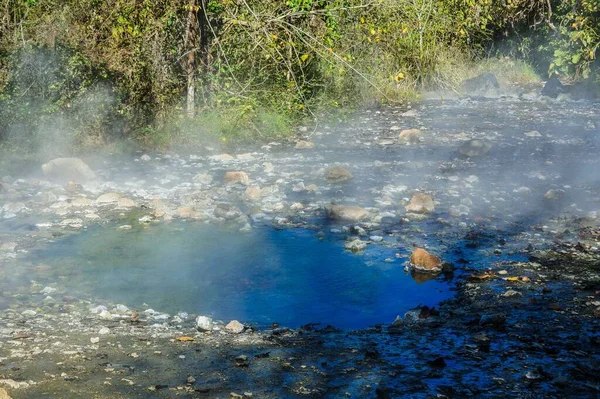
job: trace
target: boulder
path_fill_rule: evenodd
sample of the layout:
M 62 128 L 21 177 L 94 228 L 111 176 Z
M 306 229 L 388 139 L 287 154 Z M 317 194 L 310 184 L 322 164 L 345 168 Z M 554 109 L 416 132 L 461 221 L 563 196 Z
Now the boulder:
M 329 215 L 331 218 L 352 221 L 358 221 L 366 219 L 369 215 L 368 211 L 362 208 L 357 206 L 339 205 L 334 205 L 329 208 Z
M 196 328 L 198 331 L 205 332 L 210 331 L 213 329 L 213 325 L 214 325 L 213 321 L 210 317 L 204 316 L 198 316 L 196 320 Z
M 301 140 L 297 142 L 295 146 L 296 149 L 312 149 L 316 146 L 315 145 L 313 142 Z
M 347 241 L 345 244 L 345 249 L 349 250 L 353 252 L 360 252 L 365 250 L 367 246 L 367 242 L 363 241 L 359 239 L 353 239 L 355 240 Z
M 249 183 L 249 178 L 246 172 L 240 171 L 229 171 L 225 173 L 224 178 L 224 182 L 227 184 L 237 184 L 248 185 Z
M 89 182 L 97 179 L 96 174 L 92 171 L 88 165 L 78 158 L 58 158 L 42 165 L 42 171 L 45 176 L 52 179 L 67 180 L 67 181 L 72 180 L 79 182 Z
M 326 180 L 331 183 L 341 183 L 350 180 L 354 177 L 351 172 L 344 168 L 336 166 L 337 167 L 332 167 L 326 170 L 325 175 Z
M 433 200 L 429 195 L 421 193 L 416 193 L 418 194 L 414 194 L 409 203 L 405 208 L 407 212 L 421 214 L 427 214 L 433 212 L 435 206 Z
M 232 320 L 232 321 L 228 323 L 225 327 L 226 330 L 230 332 L 235 334 L 239 334 L 243 332 L 244 330 L 244 325 L 238 321 L 236 320 Z
M 420 137 L 421 139 L 422 134 L 421 130 L 417 129 L 406 129 L 401 131 L 398 138 L 399 142 L 404 143 L 416 144 L 420 142 Z
M 567 93 L 567 89 L 556 76 L 552 76 L 545 84 L 541 92 L 541 95 L 553 98 L 557 98 L 561 94 Z
M 425 250 L 421 248 L 416 248 L 411 255 L 409 261 L 411 265 L 414 269 L 422 272 L 437 273 L 442 272 L 442 263 L 440 259 L 436 256 L 431 254 Z
M 464 91 L 470 94 L 485 94 L 489 91 L 499 89 L 500 87 L 497 80 L 495 75 L 490 72 L 485 72 L 473 78 L 465 80 L 462 84 L 462 87 Z
M 471 158 L 475 157 L 479 157 L 484 155 L 488 153 L 492 146 L 492 145 L 488 140 L 482 139 L 473 139 L 464 143 L 459 147 L 458 151 L 460 155 Z

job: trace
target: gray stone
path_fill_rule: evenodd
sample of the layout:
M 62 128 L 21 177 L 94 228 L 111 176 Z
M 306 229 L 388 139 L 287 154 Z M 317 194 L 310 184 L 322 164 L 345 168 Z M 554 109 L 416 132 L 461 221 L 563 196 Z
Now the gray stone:
M 69 180 L 74 180 L 78 182 L 89 182 L 97 179 L 96 174 L 92 171 L 88 165 L 78 158 L 57 158 L 43 165 L 42 166 L 42 170 L 45 176 L 52 179 Z

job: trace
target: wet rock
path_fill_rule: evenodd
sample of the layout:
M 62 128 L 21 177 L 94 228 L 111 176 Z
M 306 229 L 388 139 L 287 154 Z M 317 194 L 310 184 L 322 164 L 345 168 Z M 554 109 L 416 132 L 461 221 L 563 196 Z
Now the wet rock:
M 506 323 L 506 315 L 502 313 L 499 313 L 495 314 L 483 315 L 480 320 L 479 324 L 482 326 L 489 326 L 500 329 L 504 327 Z
M 243 332 L 245 328 L 243 324 L 236 320 L 232 320 L 232 321 L 228 323 L 225 327 L 226 330 L 230 332 L 235 334 L 239 334 Z
M 68 227 L 78 229 L 83 227 L 83 220 L 78 218 L 73 218 L 71 219 L 65 219 L 58 224 L 62 227 Z
M 398 137 L 398 141 L 401 143 L 416 144 L 420 142 L 420 139 L 422 135 L 422 133 L 420 129 L 407 129 L 401 131 Z
M 96 199 L 96 203 L 101 204 L 116 203 L 121 199 L 121 195 L 116 193 L 106 193 L 101 195 Z
M 368 243 L 359 239 L 355 239 L 345 243 L 344 248 L 353 252 L 360 252 L 365 250 L 367 246 Z
M 446 363 L 444 358 L 443 357 L 439 357 L 427 363 L 432 367 L 437 368 L 445 368 L 447 364 Z
M 329 207 L 328 211 L 330 218 L 352 221 L 358 221 L 366 219 L 369 217 L 368 211 L 362 208 L 357 206 L 341 205 L 334 205 Z
M 325 173 L 326 180 L 330 183 L 340 183 L 345 182 L 354 178 L 351 172 L 346 169 L 342 167 L 337 166 L 329 168 Z
M 473 78 L 465 80 L 462 84 L 462 87 L 464 91 L 470 94 L 477 94 L 484 95 L 490 90 L 501 88 L 500 87 L 495 75 L 491 72 L 485 72 Z
M 58 158 L 42 165 L 42 171 L 45 176 L 52 179 L 71 180 L 84 183 L 85 182 L 96 180 L 97 176 L 96 175 L 85 162 L 78 158 Z
M 556 76 L 552 76 L 545 84 L 541 92 L 541 95 L 546 96 L 552 98 L 557 98 L 561 94 L 565 94 L 567 91 L 566 87 L 564 86 Z
M 475 157 L 479 157 L 484 155 L 488 153 L 492 146 L 492 145 L 488 140 L 480 139 L 474 139 L 466 142 L 461 145 L 458 150 L 459 154 L 463 156 L 471 158 Z
M 249 360 L 248 356 L 244 355 L 240 355 L 235 358 L 235 363 L 237 367 L 248 367 L 249 365 Z
M 198 316 L 196 320 L 196 329 L 202 332 L 207 332 L 212 330 L 214 325 L 214 323 L 212 319 L 206 316 Z
M 143 154 L 140 158 L 141 161 L 147 162 L 151 160 L 151 157 L 149 155 L 145 154 Z
M 430 213 L 434 211 L 435 207 L 433 200 L 428 194 L 418 193 L 413 195 L 409 203 L 405 208 L 407 212 L 421 214 L 426 214 Z
M 295 146 L 296 149 L 311 149 L 315 148 L 315 144 L 313 142 L 301 140 L 297 142 Z
M 414 269 L 422 272 L 437 273 L 442 271 L 442 263 L 440 259 L 436 256 L 431 254 L 425 250 L 421 248 L 416 248 L 411 255 L 409 261 Z
M 235 184 L 248 185 L 249 183 L 249 178 L 246 172 L 240 171 L 229 171 L 225 173 L 224 178 L 224 182 L 227 184 Z

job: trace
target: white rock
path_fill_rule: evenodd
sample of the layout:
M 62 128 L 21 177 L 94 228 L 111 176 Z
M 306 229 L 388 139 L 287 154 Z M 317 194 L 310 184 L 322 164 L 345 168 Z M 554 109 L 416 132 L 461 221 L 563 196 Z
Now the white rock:
M 210 331 L 214 328 L 213 327 L 214 324 L 212 319 L 206 316 L 198 316 L 196 320 L 196 328 L 200 331 Z
M 90 341 L 92 344 L 96 344 L 99 343 L 100 339 L 99 337 L 92 337 L 91 336 Z
M 110 329 L 106 327 L 101 328 L 98 332 L 98 334 L 102 335 L 106 335 L 110 333 Z

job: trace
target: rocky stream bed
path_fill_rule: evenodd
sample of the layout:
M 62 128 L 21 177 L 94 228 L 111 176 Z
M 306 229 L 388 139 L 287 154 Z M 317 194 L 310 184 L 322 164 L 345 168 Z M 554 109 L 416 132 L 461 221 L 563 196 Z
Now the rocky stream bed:
M 411 107 L 364 110 L 350 120 L 300 129 L 302 138 L 293 143 L 277 143 L 226 153 L 214 147 L 195 154 L 140 154 L 135 158 L 85 158 L 90 168 L 67 176 L 55 165 L 24 176 L 4 176 L 0 184 L 0 398 L 80 398 L 179 397 L 241 398 L 324 397 L 382 398 L 545 397 L 594 398 L 600 394 L 600 103 L 502 97 L 423 101 Z M 67 284 L 75 276 L 62 270 L 59 262 L 45 262 L 35 254 L 98 228 L 106 234 L 142 234 L 164 226 L 182 225 L 224 229 L 239 235 L 254 235 L 262 229 L 298 230 L 318 240 L 336 241 L 353 256 L 365 258 L 365 264 L 386 264 L 411 276 L 426 293 L 433 283 L 446 285 L 450 299 L 426 306 L 416 296 L 410 309 L 398 309 L 398 316 L 359 328 L 340 329 L 327 323 L 297 325 L 211 319 L 184 308 L 178 313 L 96 297 Z M 409 258 L 415 247 L 424 248 L 436 261 L 410 265 Z M 234 285 L 228 295 L 238 295 Z

